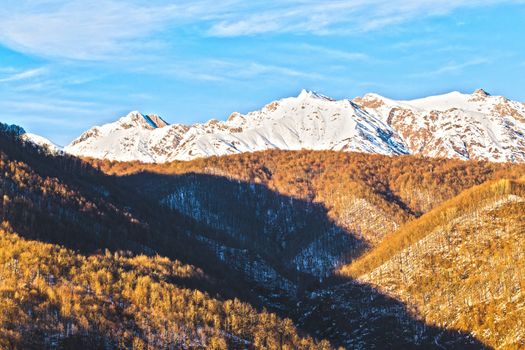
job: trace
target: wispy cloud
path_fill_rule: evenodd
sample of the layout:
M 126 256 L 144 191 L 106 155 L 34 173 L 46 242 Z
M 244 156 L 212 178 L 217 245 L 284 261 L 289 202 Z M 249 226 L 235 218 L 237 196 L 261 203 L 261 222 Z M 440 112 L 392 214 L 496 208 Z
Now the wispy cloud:
M 140 54 L 139 46 L 144 50 L 157 43 L 153 40 L 146 40 L 147 36 L 165 27 L 172 14 L 178 12 L 178 7 L 174 5 L 156 6 L 145 6 L 131 2 L 121 2 L 96 0 L 92 1 L 69 1 L 47 0 L 35 2 L 24 0 L 16 3 L 10 1 L 0 9 L 0 19 L 3 23 L 0 27 L 0 42 L 7 46 L 19 51 L 46 57 L 56 57 L 80 60 L 101 60 L 113 57 L 120 52 L 125 59 L 134 49 Z
M 30 79 L 33 78 L 40 76 L 46 73 L 47 69 L 43 68 L 38 68 L 34 69 L 31 69 L 19 72 L 9 74 L 6 77 L 0 78 L 0 83 L 12 82 Z
M 323 79 L 323 75 L 313 72 L 307 72 L 287 67 L 266 64 L 256 63 L 248 63 L 243 70 L 239 70 L 235 73 L 232 72 L 233 76 L 246 77 L 251 77 L 264 75 L 275 76 L 279 76 L 291 78 Z
M 482 65 L 489 64 L 493 61 L 487 58 L 476 58 L 462 62 L 450 62 L 435 69 L 422 73 L 418 73 L 411 75 L 414 77 L 419 77 L 438 76 L 442 75 L 447 74 L 459 73 L 470 67 Z
M 306 44 L 301 44 L 299 48 L 319 54 L 333 59 L 349 61 L 355 61 L 370 60 L 370 56 L 366 54 L 359 52 L 352 52 L 324 47 L 322 46 Z
M 50 112 L 65 112 L 79 114 L 92 113 L 97 104 L 91 102 L 70 100 L 60 99 L 42 98 L 38 100 L 28 101 L 24 99 L 4 101 L 0 103 L 3 108 L 12 111 L 19 111 Z
M 264 33 L 311 33 L 320 35 L 357 33 L 371 31 L 431 16 L 445 15 L 462 8 L 485 6 L 503 3 L 524 3 L 520 0 L 459 0 L 455 1 L 439 0 L 421 0 L 395 1 L 381 0 L 327 1 L 323 2 L 306 0 L 280 1 L 280 6 L 264 8 L 252 13 L 242 13 L 242 16 L 235 12 L 230 16 L 212 25 L 209 31 L 210 35 L 230 37 L 231 36 L 254 35 Z
M 414 39 L 406 40 L 399 42 L 397 42 L 389 46 L 393 49 L 402 50 L 411 50 L 415 48 L 434 46 L 440 42 L 435 38 L 431 39 L 425 38 L 427 39 Z
M 286 33 L 302 34 L 307 33 L 319 35 L 352 33 L 376 30 L 421 18 L 446 14 L 461 8 L 484 6 L 502 3 L 524 2 L 520 0 L 392 0 L 356 0 L 352 1 L 334 0 L 321 2 L 314 0 L 284 0 L 274 3 L 270 2 L 231 0 L 218 1 L 206 0 L 182 0 L 175 3 L 167 0 L 131 0 L 127 1 L 105 0 L 38 0 L 6 0 L 0 9 L 0 43 L 15 50 L 39 56 L 77 60 L 120 60 L 151 57 L 151 53 L 163 50 L 166 46 L 177 47 L 176 29 L 189 28 L 196 34 L 223 37 Z
M 266 79 L 288 79 L 292 78 L 315 79 L 325 79 L 326 77 L 319 73 L 315 72 L 296 69 L 281 65 L 263 63 L 255 61 L 214 59 L 205 59 L 207 60 L 187 61 L 183 61 L 164 66 L 162 74 L 174 76 L 185 79 L 213 82 L 239 81 L 251 81 L 256 77 L 260 83 Z
M 460 63 L 454 63 L 448 64 L 432 72 L 432 74 L 439 75 L 445 73 L 456 72 L 464 70 L 466 68 L 490 63 L 490 60 L 486 59 L 474 59 L 469 61 Z

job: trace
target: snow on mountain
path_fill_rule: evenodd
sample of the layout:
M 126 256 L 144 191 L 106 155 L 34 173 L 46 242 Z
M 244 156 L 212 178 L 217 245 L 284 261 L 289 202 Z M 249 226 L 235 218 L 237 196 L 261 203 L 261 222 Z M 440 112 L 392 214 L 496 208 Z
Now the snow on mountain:
M 61 154 L 64 152 L 63 151 L 62 147 L 54 143 L 48 139 L 39 135 L 34 134 L 30 133 L 25 133 L 20 137 L 24 140 L 32 143 L 48 151 L 49 153 L 54 154 Z
M 275 101 L 256 111 L 245 114 L 234 113 L 225 121 L 211 120 L 205 123 L 192 125 L 168 124 L 158 116 L 133 112 L 113 123 L 95 127 L 87 131 L 65 148 L 66 152 L 74 155 L 123 161 L 163 162 L 175 160 L 189 160 L 194 158 L 273 149 L 298 150 L 302 149 L 352 151 L 393 155 L 409 153 L 435 157 L 521 162 L 525 162 L 525 105 L 499 96 L 491 96 L 483 90 L 478 90 L 472 94 L 463 94 L 456 92 L 409 101 L 399 101 L 388 99 L 376 94 L 370 94 L 350 100 L 334 100 L 322 95 L 303 90 L 298 96 Z
M 190 126 L 178 125 L 151 125 L 143 120 L 149 117 L 134 111 L 116 122 L 93 128 L 82 135 L 65 148 L 65 152 L 76 155 L 122 161 L 137 160 L 145 162 L 163 162 L 173 160 L 189 160 L 193 158 L 271 149 L 301 150 L 300 149 L 357 151 L 392 155 L 407 153 L 405 146 L 395 131 L 379 119 L 365 112 L 348 100 L 335 101 L 312 92 L 302 91 L 299 96 L 272 102 L 259 111 L 246 114 L 233 113 L 227 121 L 211 120 L 203 124 L 195 124 Z
M 371 93 L 361 98 L 357 98 L 353 101 L 367 112 L 382 120 L 398 132 L 409 149 L 410 153 L 433 157 L 486 160 L 500 162 L 525 162 L 525 104 L 509 100 L 501 96 L 491 96 L 483 90 L 479 89 L 472 94 L 465 94 L 454 92 L 442 95 L 407 101 L 393 101 Z
M 154 115 L 144 115 L 134 110 L 126 116 L 113 123 L 93 127 L 64 148 L 65 152 L 73 155 L 123 161 L 139 160 L 145 162 L 165 162 L 173 159 L 174 152 L 179 142 L 189 129 L 185 126 L 177 125 L 169 126 L 161 117 Z

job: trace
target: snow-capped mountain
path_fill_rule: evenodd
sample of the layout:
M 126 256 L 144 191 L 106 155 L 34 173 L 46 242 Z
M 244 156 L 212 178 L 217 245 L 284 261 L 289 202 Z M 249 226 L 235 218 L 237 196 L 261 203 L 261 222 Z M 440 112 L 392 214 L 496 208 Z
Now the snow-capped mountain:
M 509 100 L 501 96 L 491 96 L 480 88 L 472 94 L 464 94 L 457 92 L 408 101 L 395 101 L 373 94 L 369 94 L 353 100 L 362 109 L 382 120 L 398 132 L 411 153 L 434 157 L 458 158 L 463 159 L 477 159 L 501 162 L 505 161 L 514 162 L 525 162 L 525 104 Z
M 135 160 L 146 162 L 162 162 L 174 160 L 188 160 L 193 158 L 274 149 L 300 150 L 300 149 L 357 151 L 392 155 L 408 153 L 408 151 L 395 131 L 378 118 L 362 110 L 349 100 L 336 101 L 312 92 L 302 91 L 299 96 L 272 102 L 259 111 L 246 114 L 233 113 L 227 121 L 211 120 L 205 123 L 188 126 L 175 124 L 171 125 L 150 123 L 151 116 L 145 116 L 137 112 L 133 112 L 114 123 L 92 128 L 66 147 L 64 151 L 75 155 L 124 161 Z
M 123 161 L 163 162 L 175 160 L 188 160 L 201 157 L 274 149 L 297 150 L 302 149 L 352 151 L 393 155 L 410 153 L 434 157 L 525 162 L 525 105 L 499 96 L 491 96 L 481 89 L 470 95 L 457 92 L 408 101 L 395 101 L 372 93 L 352 100 L 334 100 L 316 93 L 303 90 L 298 96 L 275 101 L 256 111 L 246 114 L 234 113 L 225 121 L 211 120 L 205 123 L 192 125 L 168 124 L 158 116 L 133 112 L 113 123 L 94 127 L 83 134 L 63 150 L 74 155 Z
M 125 161 L 139 160 L 145 162 L 164 162 L 174 159 L 176 149 L 181 139 L 190 128 L 182 125 L 168 125 L 161 117 L 154 115 L 144 115 L 135 111 L 113 123 L 93 127 L 64 148 L 64 152 L 79 156 L 86 156 L 95 158 Z
M 25 133 L 21 135 L 21 138 L 26 141 L 30 142 L 44 149 L 49 153 L 58 155 L 63 153 L 63 151 L 62 147 L 54 143 L 48 139 L 39 135 L 38 135 L 31 133 Z

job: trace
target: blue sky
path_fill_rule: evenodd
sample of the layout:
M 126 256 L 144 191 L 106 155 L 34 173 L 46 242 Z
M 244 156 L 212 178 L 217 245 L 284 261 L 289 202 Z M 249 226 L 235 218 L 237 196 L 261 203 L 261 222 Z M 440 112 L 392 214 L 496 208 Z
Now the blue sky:
M 304 88 L 317 91 L 335 98 L 352 98 L 370 91 L 397 99 L 407 99 L 457 90 L 470 93 L 480 86 L 492 93 L 525 102 L 525 1 L 471 0 L 443 1 L 385 0 L 327 1 L 293 0 L 274 1 L 206 0 L 181 1 L 143 0 L 116 1 L 112 0 L 69 1 L 57 0 L 0 0 L 0 121 L 19 124 L 29 131 L 43 135 L 62 145 L 68 143 L 89 127 L 112 121 L 132 110 L 159 114 L 172 123 L 194 123 L 212 118 L 226 119 L 232 111 L 249 112 L 275 99 L 296 95 Z

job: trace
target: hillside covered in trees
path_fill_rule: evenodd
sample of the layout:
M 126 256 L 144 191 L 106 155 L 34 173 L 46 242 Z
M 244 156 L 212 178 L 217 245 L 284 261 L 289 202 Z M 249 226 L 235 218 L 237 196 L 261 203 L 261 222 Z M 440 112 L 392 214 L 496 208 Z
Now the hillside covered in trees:
M 412 156 L 399 156 L 393 157 L 360 153 L 352 153 L 325 151 L 267 151 L 224 157 L 212 157 L 199 159 L 189 162 L 175 162 L 164 164 L 124 163 L 94 160 L 88 160 L 106 173 L 120 176 L 127 175 L 124 179 L 138 187 L 140 183 L 146 194 L 160 198 L 170 192 L 169 183 L 185 177 L 201 175 L 211 175 L 250 184 L 261 185 L 272 191 L 291 198 L 322 206 L 331 221 L 357 236 L 369 245 L 374 246 L 381 241 L 385 234 L 393 231 L 403 224 L 425 213 L 464 190 L 492 179 L 516 179 L 525 175 L 525 165 L 427 158 Z M 237 201 L 230 202 L 228 210 L 234 215 L 243 210 Z M 195 178 L 192 190 L 207 189 L 210 184 L 202 185 Z M 221 196 L 207 200 L 220 201 Z
M 387 280 L 361 277 L 362 273 L 389 260 L 399 251 L 420 240 L 421 236 L 451 222 L 461 221 L 464 214 L 483 212 L 485 205 L 506 197 L 516 198 L 525 170 L 523 165 L 421 158 L 410 156 L 391 157 L 374 155 L 308 151 L 292 152 L 273 151 L 225 157 L 214 157 L 192 161 L 157 165 L 134 163 L 94 162 L 106 173 L 122 176 L 122 181 L 134 184 L 145 184 L 145 193 L 153 194 L 158 201 L 166 201 L 171 208 L 197 218 L 218 217 L 217 227 L 230 232 L 266 237 L 288 223 L 306 222 L 308 234 L 299 233 L 303 246 L 297 249 L 316 261 L 300 264 L 315 272 L 316 266 L 328 266 L 327 277 L 335 273 L 343 278 L 333 286 L 317 288 L 315 295 L 302 298 L 308 316 L 298 317 L 304 325 L 310 325 L 325 321 L 327 325 L 317 334 L 334 339 L 343 339 L 353 319 L 368 330 L 381 327 L 386 340 L 385 314 L 398 320 L 386 328 L 400 332 L 413 327 L 411 334 L 425 333 L 428 325 L 454 330 L 460 329 L 481 339 L 491 346 L 501 347 L 506 342 L 501 335 L 512 338 L 513 334 L 499 328 L 497 322 L 489 327 L 492 335 L 483 334 L 484 314 L 456 308 L 452 303 L 447 317 L 429 316 L 439 312 L 433 309 L 422 313 L 418 311 L 441 306 L 446 294 L 459 300 L 463 297 L 458 291 L 470 288 L 470 292 L 476 290 L 473 283 L 459 288 L 464 279 L 456 276 L 458 283 L 445 289 L 434 305 L 425 303 L 436 286 L 442 284 L 432 278 L 441 267 L 435 259 L 421 258 L 433 269 L 415 272 L 418 277 L 402 286 L 411 290 L 402 295 L 390 293 L 389 286 L 392 281 L 406 281 L 404 268 L 395 270 L 398 275 Z M 240 186 L 229 187 L 204 180 L 206 174 L 250 184 L 255 192 L 261 186 L 305 204 L 305 208 L 318 206 L 340 231 L 356 240 L 356 244 L 344 248 L 340 256 L 329 245 L 342 246 L 335 237 L 327 237 L 328 229 L 307 223 L 313 212 L 302 208 L 303 217 L 290 215 L 282 211 L 286 204 L 277 202 L 272 205 L 267 196 L 244 196 Z M 381 293 L 406 303 L 408 314 L 424 321 L 422 328 L 410 321 L 400 328 L 403 322 L 396 309 Z M 516 234 L 524 232 L 523 226 L 516 221 L 519 215 L 499 218 Z M 428 289 L 419 307 L 411 301 L 411 293 L 424 293 L 420 285 L 424 275 Z M 251 231 L 242 225 L 246 217 L 259 218 L 266 226 L 251 226 Z M 341 341 L 349 348 L 371 344 L 357 341 L 358 334 Z M 496 227 L 485 222 L 480 224 L 487 237 L 498 234 Z M 363 292 L 363 286 L 344 282 L 348 277 L 379 289 L 380 293 L 373 289 Z M 269 209 L 284 218 L 272 228 L 272 216 L 266 214 Z M 488 254 L 499 246 L 481 244 L 475 248 Z M 351 314 L 364 311 L 367 320 Z M 506 285 L 511 289 L 513 279 L 506 279 Z M 455 249 L 456 240 L 445 249 Z M 333 305 L 330 310 L 323 309 L 320 305 Z M 508 263 L 507 258 L 501 260 L 501 267 Z M 474 235 L 479 227 L 467 231 Z M 523 208 L 514 208 L 516 215 Z M 452 258 L 446 266 L 455 264 Z M 261 206 L 252 208 L 254 201 Z M 518 271 L 507 271 L 507 276 Z M 489 303 L 498 304 L 498 298 Z M 428 255 L 426 248 L 419 248 Z M 519 310 L 519 304 L 512 307 Z
M 262 349 L 330 349 L 330 344 L 326 341 L 318 343 L 307 337 L 300 337 L 290 319 L 284 320 L 272 313 L 264 311 L 260 312 L 237 299 L 219 300 L 197 289 L 182 288 L 176 281 L 192 278 L 206 278 L 202 271 L 192 266 L 157 256 L 133 255 L 119 252 L 83 256 L 60 246 L 25 240 L 3 228 L 0 232 L 0 302 L 2 309 L 0 316 L 0 347 L 7 349 L 36 349 L 49 348 L 72 349 L 96 349 L 119 348 L 146 349 L 150 348 L 165 349 L 196 348 L 219 349 L 243 349 L 247 347 Z
M 272 151 L 164 164 L 116 163 L 52 154 L 20 138 L 21 128 L 2 126 L 0 141 L 0 301 L 3 311 L 0 317 L 0 348 L 28 349 L 127 348 L 133 349 L 246 348 L 260 349 L 399 348 L 480 348 L 519 343 L 503 342 L 504 335 L 511 338 L 517 327 L 484 324 L 484 311 L 471 311 L 478 294 L 465 297 L 451 292 L 450 311 L 457 310 L 461 323 L 439 309 L 447 293 L 434 291 L 435 281 L 452 290 L 473 289 L 476 266 L 466 278 L 451 271 L 444 279 L 428 280 L 428 265 L 407 263 L 414 276 L 395 266 L 396 257 L 431 233 L 476 214 L 485 236 L 482 246 L 462 248 L 457 255 L 467 260 L 480 254 L 479 249 L 499 249 L 499 243 L 487 243 L 495 234 L 516 239 L 522 231 L 521 208 L 523 165 L 432 159 L 410 156 L 393 157 L 352 153 L 301 151 L 294 152 Z M 519 280 L 495 278 L 487 272 L 482 277 L 488 281 L 483 302 L 499 308 L 502 294 L 508 300 L 505 307 L 519 310 L 520 300 L 511 284 Z M 520 265 L 504 271 L 510 255 L 519 258 L 518 250 L 500 250 L 501 263 L 494 263 L 501 276 L 521 271 Z M 433 254 L 431 262 L 448 260 L 439 249 L 424 250 L 422 254 Z M 480 233 L 466 220 L 461 232 Z M 447 249 L 453 252 L 462 240 L 449 239 Z M 502 226 L 493 225 L 488 219 L 501 216 Z M 505 324 L 510 325 L 514 319 L 509 315 Z M 515 230 L 505 236 L 507 227 Z
M 350 265 L 343 268 L 341 273 L 372 284 L 389 295 L 405 302 L 429 324 L 454 328 L 470 332 L 487 344 L 496 348 L 519 349 L 525 345 L 524 321 L 525 317 L 525 295 L 523 291 L 525 284 L 525 181 L 499 180 L 474 187 L 433 210 L 388 236 L 382 244 Z
M 8 349 L 149 348 L 203 348 L 222 349 L 251 347 L 260 349 L 273 348 L 329 349 L 331 345 L 326 341 L 316 342 L 306 335 L 299 335 L 292 321 L 280 317 L 236 298 L 226 299 L 245 287 L 236 275 L 202 250 L 197 262 L 209 268 L 209 275 L 201 268 L 180 262 L 173 257 L 185 249 L 185 258 L 198 249 L 198 242 L 187 239 L 177 231 L 187 229 L 186 221 L 170 216 L 172 231 L 168 234 L 160 230 L 161 219 L 139 206 L 132 209 L 129 205 L 145 204 L 82 161 L 72 158 L 51 156 L 31 144 L 21 142 L 15 129 L 4 129 L 0 142 L 1 193 L 0 266 L 0 347 Z M 132 212 L 139 208 L 144 216 L 136 217 Z M 170 252 L 163 257 L 159 252 Z

